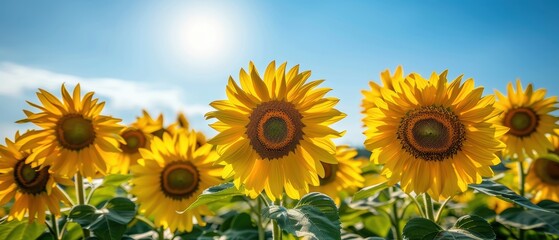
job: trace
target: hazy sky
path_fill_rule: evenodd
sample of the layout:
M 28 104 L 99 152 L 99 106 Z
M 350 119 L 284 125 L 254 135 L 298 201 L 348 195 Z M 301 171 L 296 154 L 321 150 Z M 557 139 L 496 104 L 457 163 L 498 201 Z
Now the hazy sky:
M 559 95 L 559 1 L 289 1 L 200 1 L 196 2 L 148 1 L 55 1 L 5 1 L 0 2 L 0 137 L 12 137 L 17 129 L 23 130 L 33 126 L 13 123 L 24 117 L 22 109 L 32 109 L 25 101 L 39 102 L 34 94 L 40 87 L 59 95 L 62 81 L 72 88 L 78 81 L 84 90 L 94 91 L 99 99 L 108 102 L 103 114 L 122 118 L 126 124 L 132 122 L 144 108 L 155 115 L 163 113 L 168 123 L 174 119 L 178 111 L 185 111 L 193 127 L 213 136 L 215 132 L 209 128 L 202 114 L 211 109 L 208 105 L 212 100 L 225 99 L 225 87 L 229 74 L 238 79 L 238 70 L 252 60 L 262 72 L 270 61 L 288 62 L 288 68 L 299 63 L 302 70 L 312 70 L 311 79 L 327 79 L 321 86 L 333 88 L 330 95 L 342 99 L 337 107 L 349 116 L 336 125 L 336 129 L 349 131 L 339 142 L 360 146 L 363 140 L 359 110 L 360 90 L 367 88 L 370 80 L 378 81 L 380 72 L 401 65 L 406 73 L 417 72 L 425 76 L 448 69 L 451 79 L 463 73 L 466 78 L 472 77 L 490 93 L 495 89 L 503 90 L 508 82 L 519 78 L 526 84 L 531 81 L 538 88 L 548 88 L 548 95 Z

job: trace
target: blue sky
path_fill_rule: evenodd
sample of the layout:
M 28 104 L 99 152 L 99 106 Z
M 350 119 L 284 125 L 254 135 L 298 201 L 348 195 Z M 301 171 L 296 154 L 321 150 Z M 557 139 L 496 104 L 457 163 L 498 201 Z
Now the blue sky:
M 237 80 L 240 67 L 246 67 L 251 59 L 262 71 L 269 61 L 288 62 L 288 67 L 300 63 L 301 69 L 312 70 L 312 79 L 326 79 L 322 86 L 333 88 L 330 95 L 341 98 L 338 108 L 349 115 L 335 126 L 339 130 L 348 130 L 346 136 L 338 142 L 359 146 L 363 140 L 359 110 L 360 90 L 367 88 L 370 80 L 378 81 L 380 72 L 402 64 L 405 73 L 417 72 L 425 76 L 448 69 L 451 78 L 463 74 L 474 79 L 490 93 L 495 89 L 503 90 L 508 82 L 519 78 L 525 83 L 532 82 L 538 88 L 548 88 L 548 95 L 559 95 L 559 18 L 559 2 L 553 1 L 283 1 L 98 1 L 34 2 L 9 0 L 0 2 L 0 109 L 0 137 L 12 137 L 15 131 L 33 126 L 13 123 L 24 116 L 21 109 L 32 109 L 24 100 L 38 101 L 33 94 L 39 87 L 59 94 L 60 83 L 65 82 L 71 86 L 80 81 L 83 89 L 97 92 L 96 96 L 108 103 L 103 114 L 116 116 L 130 124 L 144 107 L 153 114 L 163 113 L 168 121 L 174 120 L 177 110 L 185 111 L 194 127 L 214 136 L 203 115 L 211 101 L 225 98 L 225 85 L 229 74 Z

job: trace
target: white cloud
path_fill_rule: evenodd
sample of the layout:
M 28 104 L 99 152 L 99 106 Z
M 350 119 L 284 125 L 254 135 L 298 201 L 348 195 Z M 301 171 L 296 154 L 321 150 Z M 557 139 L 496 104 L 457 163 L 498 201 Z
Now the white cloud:
M 0 95 L 17 97 L 30 91 L 35 91 L 39 88 L 45 89 L 59 95 L 59 89 L 62 83 L 67 84 L 67 88 L 72 88 L 79 82 L 83 91 L 94 91 L 96 96 L 102 101 L 107 101 L 107 107 L 113 110 L 133 110 L 145 108 L 150 109 L 163 109 L 175 111 L 183 111 L 190 115 L 203 114 L 211 109 L 208 105 L 194 104 L 185 104 L 184 94 L 182 90 L 171 86 L 165 86 L 158 84 L 145 83 L 119 79 L 107 78 L 86 78 L 53 72 L 6 62 L 1 62 L 0 67 Z

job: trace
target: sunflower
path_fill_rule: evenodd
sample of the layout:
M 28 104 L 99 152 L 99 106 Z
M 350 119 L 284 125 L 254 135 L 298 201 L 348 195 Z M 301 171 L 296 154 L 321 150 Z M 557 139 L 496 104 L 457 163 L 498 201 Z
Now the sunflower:
M 553 149 L 552 143 L 544 135 L 554 133 L 553 130 L 559 128 L 558 122 L 559 118 L 551 115 L 550 113 L 558 108 L 554 105 L 558 102 L 556 96 L 545 98 L 546 89 L 538 89 L 534 91 L 532 84 L 528 84 L 526 91 L 523 91 L 521 82 L 517 79 L 515 92 L 512 82 L 508 84 L 507 96 L 496 90 L 495 93 L 499 99 L 494 106 L 504 112 L 497 118 L 501 124 L 510 128 L 509 132 L 502 137 L 502 140 L 507 146 L 503 152 L 504 156 L 515 158 L 521 161 L 525 160 L 525 155 L 533 159 L 537 156 L 546 153 L 548 149 Z
M 382 96 L 381 91 L 383 87 L 390 90 L 394 90 L 393 83 L 395 81 L 403 81 L 404 77 L 402 66 L 398 66 L 395 71 L 394 75 L 390 75 L 390 71 L 388 70 L 381 72 L 380 76 L 383 86 L 380 85 L 372 81 L 369 81 L 370 90 L 361 90 L 363 97 L 361 105 L 362 109 L 361 113 L 366 114 L 367 109 L 371 108 L 375 106 L 375 100 Z
M 170 130 L 171 132 L 182 131 L 190 131 L 190 125 L 184 113 L 180 112 L 178 113 L 176 122 L 174 123 L 170 126 Z M 197 145 L 198 147 L 203 145 L 207 143 L 207 138 L 202 132 L 198 131 L 196 132 L 197 136 L 196 141 L 197 141 Z
M 118 124 L 121 120 L 109 116 L 99 115 L 104 106 L 104 102 L 98 103 L 98 99 L 92 99 L 94 92 L 89 92 L 81 99 L 79 83 L 74 89 L 72 97 L 63 84 L 61 88 L 63 102 L 48 92 L 40 88 L 37 95 L 43 106 L 28 102 L 32 106 L 38 108 L 41 112 L 35 113 L 24 110 L 27 118 L 18 121 L 18 123 L 32 122 L 43 129 L 41 130 L 30 131 L 21 136 L 20 140 L 23 151 L 33 149 L 33 153 L 27 157 L 26 164 L 33 163 L 33 166 L 40 165 L 50 165 L 50 170 L 69 177 L 79 171 L 85 177 L 94 177 L 97 171 L 105 173 L 107 169 L 107 161 L 113 152 L 119 152 L 118 143 L 125 143 L 118 133 L 123 128 Z
M 182 214 L 176 212 L 186 208 L 197 199 L 204 189 L 222 182 L 220 178 L 222 167 L 214 163 L 218 155 L 212 150 L 212 146 L 208 144 L 196 148 L 196 133 L 183 131 L 172 135 L 164 133 L 162 138 L 154 138 L 149 148 L 139 150 L 143 158 L 138 161 L 139 165 L 130 167 L 134 177 L 131 181 L 133 185 L 131 192 L 137 196 L 140 207 L 140 211 L 149 216 L 154 216 L 156 225 L 168 228 L 172 231 L 191 231 L 193 226 L 193 217 L 197 219 L 199 225 L 204 226 L 205 224 L 201 216 L 212 214 L 206 206 L 202 206 L 189 210 Z
M 72 181 L 62 177 L 50 170 L 49 166 L 39 167 L 34 167 L 30 164 L 26 163 L 26 158 L 29 158 L 30 151 L 20 151 L 21 144 L 16 141 L 15 143 L 7 139 L 5 141 L 6 145 L 0 145 L 0 207 L 13 199 L 14 202 L 10 210 L 8 220 L 16 219 L 21 221 L 26 214 L 30 223 L 36 220 L 40 223 L 44 223 L 47 208 L 53 215 L 60 216 L 60 202 L 64 203 L 71 207 L 71 202 L 62 191 L 56 183 L 61 183 L 67 185 L 72 185 Z M 16 133 L 16 139 L 18 138 Z
M 347 146 L 337 146 L 336 157 L 339 160 L 338 164 L 332 164 L 321 162 L 326 174 L 320 178 L 320 186 L 310 186 L 310 192 L 322 192 L 329 196 L 339 205 L 341 200 L 340 197 L 341 192 L 352 193 L 363 186 L 365 180 L 363 176 L 361 176 L 361 168 L 362 163 L 353 158 L 358 155 L 356 150 Z
M 557 162 L 559 151 L 559 137 L 555 136 L 552 136 L 548 138 L 553 146 L 553 150 L 550 150 L 547 154 L 537 157 L 531 164 L 526 177 L 526 187 L 533 196 L 532 201 L 537 203 L 542 200 L 546 199 L 559 202 L 559 162 Z
M 226 163 L 223 178 L 234 176 L 234 183 L 239 188 L 243 183 L 249 195 L 254 198 L 264 190 L 270 199 L 282 198 L 284 190 L 290 198 L 300 199 L 300 192 L 308 192 L 309 184 L 319 185 L 319 177 L 325 177 L 325 171 L 321 163 L 337 164 L 336 148 L 331 139 L 344 135 L 328 126 L 342 119 L 346 115 L 333 108 L 339 100 L 332 97 L 323 97 L 331 88 L 316 88 L 324 80 L 307 81 L 311 74 L 310 70 L 299 73 L 299 66 L 295 66 L 286 73 L 286 62 L 276 68 L 274 61 L 269 64 L 262 79 L 251 61 L 248 72 L 243 69 L 240 70 L 240 87 L 230 76 L 226 92 L 229 100 L 214 101 L 210 105 L 218 110 L 206 114 L 206 118 L 215 118 L 219 121 L 209 125 L 220 133 L 208 142 L 217 146 L 217 151 L 221 155 L 219 161 Z
M 162 138 L 163 134 L 166 133 L 171 133 L 171 130 L 175 127 L 174 124 L 165 128 L 164 123 L 163 115 L 161 114 L 158 115 L 157 119 L 153 119 L 149 113 L 145 110 L 142 111 L 142 116 L 137 118 L 136 122 L 132 124 L 132 126 L 143 130 L 152 135 L 157 137 Z
M 138 149 L 148 147 L 153 136 L 145 131 L 145 129 L 132 127 L 129 127 L 122 130 L 120 134 L 126 143 L 120 143 L 120 147 L 121 151 L 116 157 L 117 161 L 115 165 L 110 166 L 109 173 L 114 173 L 127 174 L 129 171 L 129 167 L 137 164 L 137 160 L 142 157 L 141 156 Z
M 466 190 L 469 183 L 481 183 L 482 177 L 493 176 L 490 166 L 501 162 L 495 153 L 503 148 L 504 144 L 495 138 L 506 133 L 506 128 L 492 123 L 488 121 L 500 113 L 493 106 L 494 100 L 493 96 L 482 97 L 483 87 L 474 88 L 474 79 L 467 79 L 462 85 L 461 76 L 448 84 L 446 71 L 439 75 L 433 73 L 428 81 L 417 74 L 412 74 L 401 82 L 393 82 L 395 90 L 382 89 L 382 97 L 375 102 L 376 106 L 367 110 L 365 121 L 366 148 L 372 151 L 371 160 L 377 164 L 384 164 L 381 174 L 387 177 L 389 186 L 399 182 L 405 192 L 426 193 L 437 199 L 443 199 Z

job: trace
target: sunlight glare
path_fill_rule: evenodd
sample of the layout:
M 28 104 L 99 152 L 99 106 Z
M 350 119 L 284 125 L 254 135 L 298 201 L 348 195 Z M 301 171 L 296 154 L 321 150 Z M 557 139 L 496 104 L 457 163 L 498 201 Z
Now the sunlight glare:
M 232 26 L 231 22 L 214 8 L 215 9 L 201 9 L 197 11 L 188 11 L 183 17 L 179 18 L 176 24 L 173 28 L 174 34 L 173 42 L 174 48 L 178 51 L 177 54 L 182 55 L 190 62 L 199 61 L 205 62 L 214 61 L 220 61 L 227 57 L 228 49 L 232 47 L 230 42 L 233 38 L 231 30 Z

